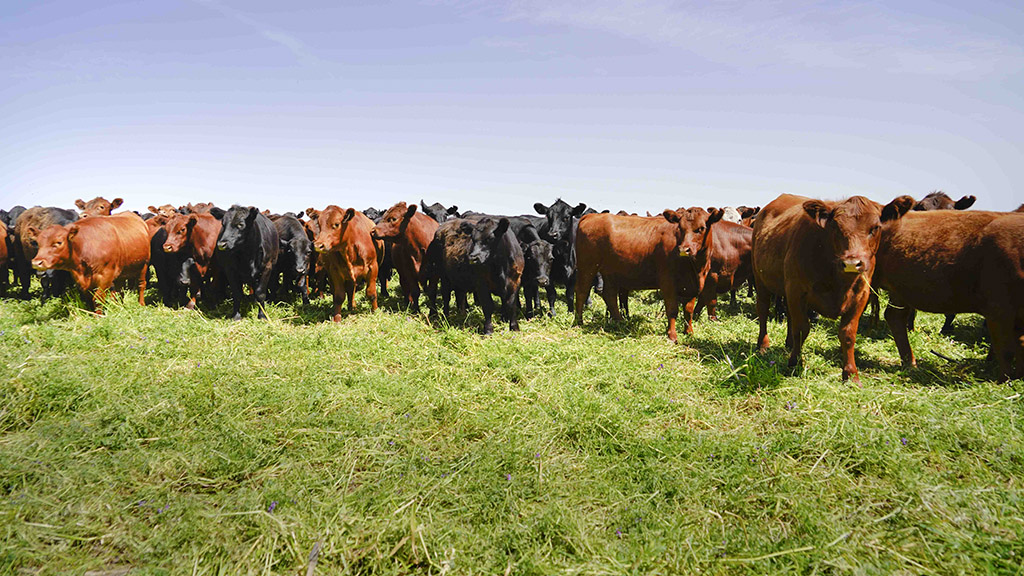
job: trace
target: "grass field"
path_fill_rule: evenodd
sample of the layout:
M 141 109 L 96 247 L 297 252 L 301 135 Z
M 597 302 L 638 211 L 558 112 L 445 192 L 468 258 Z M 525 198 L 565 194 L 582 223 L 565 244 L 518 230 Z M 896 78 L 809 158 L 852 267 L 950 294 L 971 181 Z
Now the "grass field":
M 693 573 L 1024 574 L 1024 383 L 992 383 L 977 317 L 961 316 L 954 339 L 938 335 L 942 317 L 922 314 L 912 339 L 922 367 L 904 372 L 885 327 L 862 328 L 857 351 L 863 385 L 841 383 L 834 321 L 823 320 L 812 331 L 800 369 L 786 369 L 783 324 L 771 324 L 774 348 L 761 358 L 752 353 L 757 328 L 750 299 L 722 308 L 722 323 L 697 322 L 695 336 L 667 342 L 661 301 L 641 294 L 633 300 L 634 317 L 621 327 L 605 325 L 603 304 L 596 298 L 583 327 L 573 327 L 562 302 L 557 318 L 526 321 L 520 334 L 498 325 L 494 337 L 478 337 L 479 313 L 449 323 L 397 311 L 392 298 L 374 315 L 360 297 L 358 311 L 336 326 L 326 322 L 330 300 L 270 307 L 271 321 L 242 321 L 122 301 L 97 318 L 66 302 L 0 300 L 0 574 L 123 574 L 238 574 L 383 574 L 688 574 Z

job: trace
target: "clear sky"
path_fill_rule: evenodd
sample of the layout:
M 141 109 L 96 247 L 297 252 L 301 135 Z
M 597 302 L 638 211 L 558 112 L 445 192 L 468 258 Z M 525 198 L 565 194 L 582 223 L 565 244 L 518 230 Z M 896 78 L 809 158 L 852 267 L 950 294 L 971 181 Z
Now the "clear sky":
M 298 0 L 170 0 L 146 2 L 97 0 L 11 0 L 0 3 L 0 205 L 63 205 L 98 195 L 126 198 L 125 208 L 193 201 L 251 204 L 281 212 L 331 204 L 361 208 L 424 199 L 488 212 L 527 213 L 535 201 L 584 201 L 598 209 L 657 210 L 684 205 L 763 205 L 782 191 L 830 199 L 859 193 L 884 202 L 901 193 L 920 197 L 934 189 L 978 196 L 977 209 L 1013 209 L 1024 200 L 1024 1 L 721 1 L 429 0 L 418 2 Z

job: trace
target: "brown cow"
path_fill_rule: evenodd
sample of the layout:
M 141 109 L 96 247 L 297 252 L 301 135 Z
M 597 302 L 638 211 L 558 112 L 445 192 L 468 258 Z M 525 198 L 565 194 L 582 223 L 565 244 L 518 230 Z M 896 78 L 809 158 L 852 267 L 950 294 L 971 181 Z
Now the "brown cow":
M 949 314 L 970 312 L 982 314 L 987 322 L 993 354 L 999 365 L 1001 379 L 1009 378 L 1013 359 L 1017 355 L 1017 377 L 1024 375 L 1024 350 L 1021 338 L 1024 333 L 1024 241 L 1024 215 L 1015 213 L 942 211 L 913 212 L 886 228 L 877 256 L 877 264 L 873 282 L 889 292 L 890 302 L 885 311 L 885 316 L 905 366 L 915 366 L 916 362 L 907 337 L 907 318 L 912 310 Z
M 306 213 L 317 220 L 319 231 L 313 242 L 314 249 L 320 256 L 320 260 L 330 277 L 333 293 L 333 322 L 341 322 L 341 306 L 347 297 L 349 311 L 354 310 L 354 296 L 357 282 L 366 282 L 366 295 L 373 311 L 377 311 L 377 278 L 384 251 L 384 241 L 371 237 L 374 222 L 360 212 L 352 208 L 344 210 L 332 204 L 320 212 L 310 208 Z
M 140 305 L 144 305 L 144 296 L 150 253 L 150 239 L 147 225 L 137 214 L 127 212 L 115 215 L 91 217 L 65 226 L 55 225 L 49 227 L 38 236 L 39 250 L 32 262 L 33 267 L 38 270 L 56 269 L 69 271 L 81 290 L 86 300 L 98 313 L 109 289 L 117 283 L 119 288 L 130 282 L 138 287 Z
M 79 209 L 81 218 L 85 218 L 91 216 L 109 216 L 113 210 L 122 205 L 123 201 L 121 198 L 115 198 L 112 202 L 101 197 L 97 197 L 87 202 L 79 199 L 75 201 L 75 205 Z
M 373 229 L 372 234 L 374 238 L 392 242 L 392 254 L 394 265 L 399 274 L 399 279 L 405 301 L 414 313 L 419 310 L 419 298 L 421 289 L 426 287 L 427 279 L 421 271 L 427 250 L 439 225 L 433 218 L 417 212 L 417 205 L 399 202 L 387 210 L 379 223 Z
M 855 196 L 843 201 L 826 202 L 787 194 L 783 194 L 764 207 L 756 219 L 753 229 L 752 263 L 754 268 L 759 326 L 758 349 L 762 352 L 768 348 L 767 323 L 771 295 L 786 297 L 788 311 L 787 343 L 790 347 L 789 366 L 797 365 L 810 327 L 808 312 L 813 310 L 831 318 L 840 317 L 839 334 L 844 364 L 842 373 L 844 381 L 850 377 L 859 382 L 854 352 L 859 319 L 867 303 L 882 225 L 900 219 L 915 204 L 911 196 L 900 196 L 884 207 L 864 197 Z
M 218 238 L 222 227 L 221 221 L 207 213 L 193 213 L 188 215 L 178 214 L 169 218 L 164 226 L 166 237 L 161 248 L 164 253 L 178 255 L 177 261 L 182 262 L 183 268 L 178 271 L 178 278 L 173 279 L 180 285 L 188 285 L 190 290 L 190 298 L 185 307 L 190 310 L 195 308 L 197 300 L 201 295 L 203 285 L 211 280 L 214 273 L 214 255 Z
M 718 294 L 731 293 L 731 302 L 735 302 L 735 290 L 752 278 L 751 251 L 753 229 L 743 225 L 727 222 L 723 220 L 714 226 L 711 266 L 694 309 L 694 316 L 698 316 L 706 305 L 710 320 L 717 320 L 716 310 Z
M 1013 211 L 1019 213 L 1024 212 L 1024 204 L 1023 204 Z
M 166 204 L 158 207 L 150 205 L 148 208 L 149 211 L 159 216 L 170 218 L 177 214 L 181 213 L 170 204 Z
M 29 290 L 32 267 L 31 263 L 38 251 L 38 236 L 44 229 L 53 225 L 67 225 L 80 219 L 75 211 L 61 208 L 36 206 L 25 210 L 18 218 L 14 226 L 13 259 L 15 274 L 21 284 L 21 297 L 25 299 L 29 298 Z M 42 288 L 42 300 L 61 295 L 70 281 L 70 276 L 67 272 L 54 270 L 40 276 Z
M 8 250 L 8 230 L 6 226 L 3 222 L 0 222 L 0 272 L 3 276 L 0 280 L 0 286 L 5 288 L 8 278 L 8 273 L 6 267 L 9 255 Z
M 577 276 L 575 288 L 575 324 L 581 324 L 583 310 L 595 277 L 599 272 L 605 281 L 602 295 L 613 320 L 622 321 L 617 296 L 632 290 L 659 289 L 665 302 L 668 319 L 667 335 L 671 341 L 677 342 L 676 322 L 680 297 L 685 304 L 685 333 L 692 334 L 693 300 L 700 292 L 710 266 L 713 238 L 712 225 L 722 218 L 722 210 L 716 210 L 710 214 L 700 207 L 686 210 L 665 210 L 660 218 L 592 214 L 581 217 L 576 237 Z

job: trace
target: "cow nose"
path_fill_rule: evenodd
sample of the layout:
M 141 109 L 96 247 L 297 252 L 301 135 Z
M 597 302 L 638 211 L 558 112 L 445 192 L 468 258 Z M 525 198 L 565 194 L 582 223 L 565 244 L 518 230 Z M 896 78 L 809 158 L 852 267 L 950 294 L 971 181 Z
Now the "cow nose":
M 843 262 L 844 268 L 844 272 L 849 273 L 859 273 L 863 272 L 865 268 L 865 264 L 863 260 L 859 259 L 844 259 Z
M 325 246 L 323 243 L 318 243 L 314 245 L 316 251 L 321 253 L 324 252 Z
M 686 247 L 681 247 L 680 251 L 683 255 L 688 256 L 692 256 L 692 248 L 689 246 L 684 246 Z
M 37 270 L 43 270 L 43 264 L 41 260 L 33 260 L 32 263 L 33 268 Z
M 163 250 L 166 252 L 171 252 L 172 250 L 172 246 L 169 244 L 164 244 L 163 246 Z
M 223 251 L 227 249 L 227 244 L 224 242 L 218 242 L 217 245 L 217 249 Z

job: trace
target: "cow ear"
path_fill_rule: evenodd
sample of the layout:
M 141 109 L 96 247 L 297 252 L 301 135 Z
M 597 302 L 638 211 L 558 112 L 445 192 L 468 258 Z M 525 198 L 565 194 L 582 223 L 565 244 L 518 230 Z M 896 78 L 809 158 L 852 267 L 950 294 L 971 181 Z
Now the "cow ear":
M 427 207 L 424 200 L 422 198 L 420 202 L 420 207 L 421 207 L 424 213 L 428 212 L 427 211 Z
M 707 207 L 706 210 L 709 214 L 713 214 L 716 209 L 715 207 Z
M 581 203 L 574 207 L 571 214 L 575 217 L 580 217 L 588 207 L 585 203 Z
M 458 207 L 454 205 L 450 207 L 449 207 L 446 212 L 449 215 L 458 216 Z
M 293 212 L 300 221 L 304 214 L 304 211 L 300 209 L 299 211 Z
M 115 209 L 119 207 L 123 204 L 123 199 L 121 198 L 115 198 L 110 204 L 110 208 L 111 210 Z
M 824 228 L 831 215 L 831 209 L 824 203 L 819 200 L 808 200 L 803 204 L 803 208 L 810 218 L 816 222 L 820 227 Z
M 953 209 L 960 210 L 964 210 L 970 208 L 976 201 L 976 197 L 972 195 L 968 196 L 965 196 L 956 202 Z
M 69 241 L 76 236 L 79 230 L 78 226 L 76 225 L 71 225 L 68 230 L 67 237 L 68 241 Z
M 610 213 L 610 209 L 606 209 L 600 212 L 603 214 L 608 214 Z
M 310 207 L 305 210 L 305 214 L 311 218 L 312 219 L 318 219 L 319 217 L 319 211 L 312 207 Z
M 668 221 L 672 223 L 677 223 L 680 221 L 680 217 L 678 213 L 670 209 L 665 209 L 662 214 L 664 218 Z
M 712 208 L 708 211 L 710 212 L 710 216 L 707 221 L 708 226 L 720 221 L 724 215 L 724 210 L 716 208 Z
M 154 206 L 150 205 L 148 208 L 149 211 L 154 213 L 159 213 L 159 210 Z
M 198 215 L 194 214 L 189 215 L 187 226 L 190 229 L 195 226 L 198 220 Z
M 646 217 L 649 217 L 647 218 L 653 217 L 650 211 L 646 211 Z
M 466 235 L 471 235 L 473 231 L 473 226 L 467 221 L 463 220 L 459 226 L 459 233 Z
M 543 215 L 547 215 L 548 209 L 546 206 L 538 202 L 533 205 L 535 211 L 539 214 Z
M 270 209 L 266 209 L 262 211 L 262 214 L 269 217 L 271 214 L 272 213 L 268 210 Z
M 497 227 L 495 230 L 495 237 L 502 237 L 509 228 L 510 222 L 507 218 L 501 218 L 498 222 Z
M 223 219 L 226 212 L 222 209 L 218 207 L 212 207 L 209 212 L 212 215 L 219 220 Z
M 246 219 L 248 221 L 252 221 L 256 219 L 260 212 L 259 212 L 258 208 L 254 207 L 250 207 Z
M 39 232 L 38 228 L 37 228 L 33 226 L 29 226 L 26 230 L 27 233 L 30 238 L 38 236 Z
M 82 199 L 77 199 L 75 202 L 76 207 L 77 207 L 81 210 L 85 210 L 85 203 Z
M 348 208 L 345 212 L 342 221 L 343 224 L 348 222 L 354 218 L 355 214 L 355 210 L 352 208 Z
M 416 212 L 417 210 L 417 204 L 413 204 L 408 206 L 405 216 L 405 218 L 412 218 Z
M 907 195 L 896 198 L 883 208 L 880 219 L 882 223 L 897 220 L 906 214 L 914 206 L 915 202 L 913 198 Z

